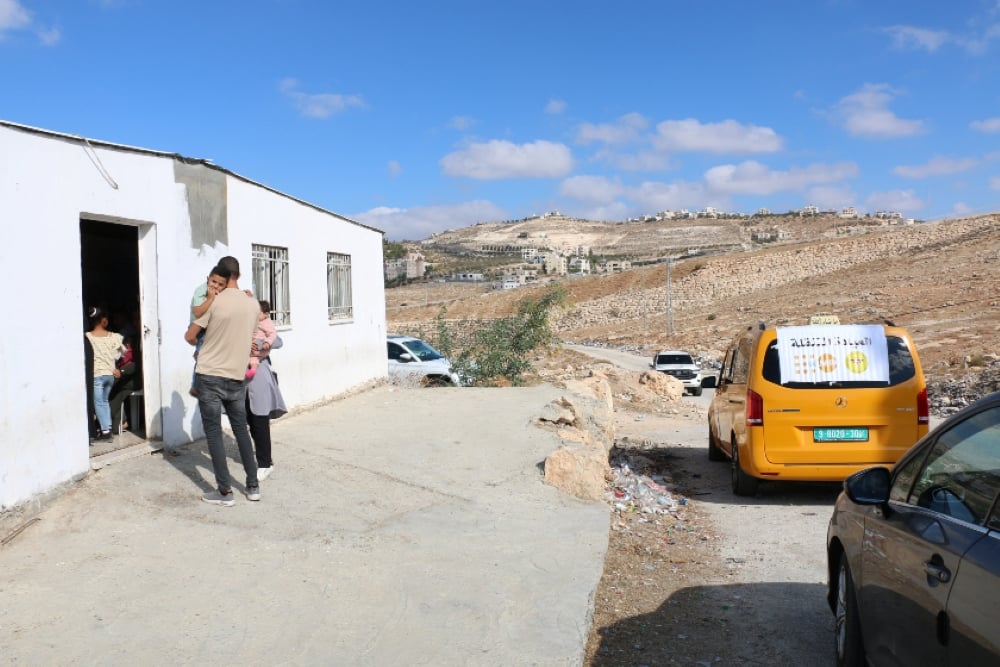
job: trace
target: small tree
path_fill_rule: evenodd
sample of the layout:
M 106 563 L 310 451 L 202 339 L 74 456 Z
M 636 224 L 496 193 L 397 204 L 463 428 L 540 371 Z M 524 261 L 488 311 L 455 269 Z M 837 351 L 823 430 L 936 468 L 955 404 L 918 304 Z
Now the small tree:
M 532 368 L 530 353 L 542 346 L 549 345 L 556 337 L 549 324 L 548 317 L 551 310 L 565 301 L 565 290 L 560 286 L 548 291 L 538 299 L 526 298 L 519 304 L 517 316 L 494 320 L 474 332 L 467 344 L 457 356 L 450 356 L 454 353 L 455 337 L 444 320 L 444 308 L 436 319 L 439 349 L 452 359 L 454 370 L 470 384 L 481 386 L 494 386 L 507 383 L 518 387 L 522 382 L 524 374 Z

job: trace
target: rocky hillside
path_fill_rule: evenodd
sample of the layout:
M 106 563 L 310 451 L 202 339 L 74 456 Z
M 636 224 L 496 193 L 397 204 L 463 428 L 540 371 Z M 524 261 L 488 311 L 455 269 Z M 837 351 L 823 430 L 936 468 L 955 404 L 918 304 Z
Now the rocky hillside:
M 656 348 L 679 347 L 710 357 L 720 355 L 736 330 L 758 321 L 799 321 L 816 312 L 836 313 L 844 322 L 873 322 L 888 319 L 912 331 L 929 378 L 959 375 L 1000 353 L 1000 296 L 995 285 L 1000 272 L 1000 213 L 903 227 L 878 227 L 864 234 L 840 236 L 819 229 L 809 233 L 810 239 L 748 252 L 730 252 L 688 259 L 670 265 L 669 288 L 665 263 L 614 275 L 561 279 L 569 295 L 569 305 L 553 319 L 564 340 L 576 342 L 593 341 L 651 352 Z M 449 319 L 500 317 L 514 312 L 519 299 L 545 286 L 491 293 L 483 286 L 432 283 L 387 290 L 387 314 L 390 330 L 403 330 L 431 321 L 443 305 Z

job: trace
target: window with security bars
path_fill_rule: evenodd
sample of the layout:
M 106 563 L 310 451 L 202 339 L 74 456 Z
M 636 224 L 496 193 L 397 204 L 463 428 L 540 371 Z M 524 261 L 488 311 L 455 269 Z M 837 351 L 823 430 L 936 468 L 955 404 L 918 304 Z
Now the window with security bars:
M 258 299 L 269 301 L 271 308 L 271 317 L 278 326 L 291 326 L 290 309 L 288 248 L 252 244 L 252 273 L 253 291 Z
M 351 259 L 350 255 L 327 253 L 328 306 L 328 320 L 336 320 L 349 319 L 353 317 L 351 270 Z

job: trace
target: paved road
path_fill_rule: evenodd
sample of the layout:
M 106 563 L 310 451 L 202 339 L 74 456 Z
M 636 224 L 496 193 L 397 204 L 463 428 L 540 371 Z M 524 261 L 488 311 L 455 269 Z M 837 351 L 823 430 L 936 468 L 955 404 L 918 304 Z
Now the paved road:
M 581 502 L 544 483 L 538 464 L 560 444 L 553 434 L 534 425 L 535 416 L 564 391 L 543 386 L 505 389 L 404 389 L 381 387 L 273 422 L 275 473 L 262 484 L 262 500 L 251 504 L 243 496 L 241 467 L 231 460 L 238 499 L 232 509 L 206 505 L 199 496 L 211 487 L 212 471 L 203 441 L 180 449 L 177 456 L 147 453 L 96 471 L 47 506 L 36 522 L 0 549 L 0 663 L 7 665 L 415 665 L 579 665 L 588 636 L 593 596 L 602 572 L 608 534 L 609 506 L 603 502 Z

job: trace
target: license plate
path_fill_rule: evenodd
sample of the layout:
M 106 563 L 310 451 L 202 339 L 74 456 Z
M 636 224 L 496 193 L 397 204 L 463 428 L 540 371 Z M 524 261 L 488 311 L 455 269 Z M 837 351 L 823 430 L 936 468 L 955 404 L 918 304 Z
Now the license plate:
M 815 442 L 838 442 L 847 441 L 851 442 L 864 441 L 868 441 L 869 437 L 869 431 L 867 427 L 849 427 L 845 428 L 813 428 L 813 436 Z

